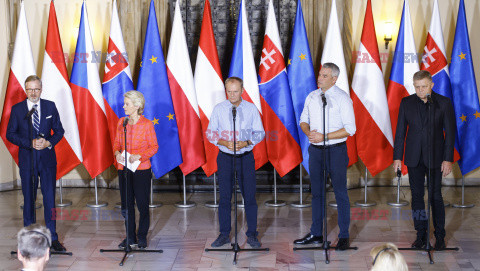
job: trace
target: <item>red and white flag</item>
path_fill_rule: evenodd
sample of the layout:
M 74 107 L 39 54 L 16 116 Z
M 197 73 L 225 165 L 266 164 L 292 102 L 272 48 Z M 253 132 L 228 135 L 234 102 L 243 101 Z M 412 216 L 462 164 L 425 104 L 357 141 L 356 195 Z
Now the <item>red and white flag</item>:
M 358 155 L 366 166 L 370 173 L 374 176 L 392 164 L 393 150 L 393 139 L 388 106 L 384 82 L 375 30 L 371 4 L 371 0 L 368 0 L 361 39 L 358 51 L 357 61 L 352 82 L 352 86 L 351 97 L 353 101 L 356 123 L 356 139 Z
M 9 76 L 0 125 L 0 134 L 7 148 L 18 166 L 18 155 L 19 147 L 9 142 L 6 137 L 7 128 L 11 113 L 12 106 L 26 99 L 27 98 L 24 83 L 27 77 L 36 74 L 32 51 L 30 41 L 29 34 L 23 1 L 21 1 L 21 5 L 14 48 Z
M 44 58 L 43 64 L 42 79 L 43 87 L 42 98 L 55 102 L 65 132 L 64 136 L 61 140 L 55 147 L 57 158 L 57 179 L 62 177 L 83 161 L 80 140 L 72 94 L 69 84 L 68 75 L 60 37 L 55 9 L 53 1 L 51 1 Z
M 203 135 L 197 99 L 191 66 L 188 52 L 180 9 L 179 0 L 176 4 L 169 47 L 168 55 L 166 60 L 168 77 L 178 127 L 181 151 L 184 162 L 179 166 L 185 176 L 205 163 L 205 150 L 203 144 Z
M 225 92 L 220 65 L 213 30 L 210 4 L 209 0 L 205 0 L 204 10 L 198 50 L 194 76 L 196 95 L 198 102 L 200 118 L 204 137 L 204 143 L 206 159 L 206 163 L 202 167 L 208 177 L 217 171 L 217 165 L 216 161 L 219 150 L 218 147 L 209 142 L 205 134 L 213 110 L 216 104 L 226 100 Z
M 340 73 L 336 83 L 336 85 L 350 96 L 350 89 L 348 81 L 348 75 L 346 67 L 341 35 L 336 6 L 336 0 L 332 0 L 331 11 L 324 46 L 322 54 L 321 64 L 328 63 L 328 62 L 336 64 L 340 68 Z M 349 166 L 355 164 L 358 160 L 358 156 L 356 146 L 355 135 L 347 138 L 347 147 L 349 159 Z
M 97 176 L 110 166 L 113 162 L 113 152 L 109 134 L 104 102 L 99 74 L 98 65 L 100 61 L 97 54 L 93 54 L 94 50 L 86 9 L 86 2 L 83 2 L 79 29 L 75 55 L 75 61 L 73 65 L 70 80 L 79 132 L 84 166 L 92 178 Z

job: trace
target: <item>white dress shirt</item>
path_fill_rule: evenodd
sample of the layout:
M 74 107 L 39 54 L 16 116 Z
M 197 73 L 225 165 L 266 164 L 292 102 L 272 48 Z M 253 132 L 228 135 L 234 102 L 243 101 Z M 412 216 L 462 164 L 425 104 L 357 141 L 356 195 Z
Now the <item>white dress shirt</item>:
M 346 132 L 351 136 L 355 134 L 356 130 L 355 119 L 352 100 L 345 92 L 335 85 L 325 92 L 327 102 L 326 111 L 326 134 L 345 128 Z M 313 91 L 307 96 L 300 119 L 300 123 L 304 122 L 310 125 L 310 131 L 315 130 L 318 132 L 323 134 L 323 105 L 321 95 L 322 91 L 319 89 Z M 330 145 L 344 142 L 348 139 L 346 137 L 339 139 L 329 139 L 326 143 L 326 145 Z M 310 142 L 311 144 L 318 145 L 323 145 L 323 142 L 315 143 Z

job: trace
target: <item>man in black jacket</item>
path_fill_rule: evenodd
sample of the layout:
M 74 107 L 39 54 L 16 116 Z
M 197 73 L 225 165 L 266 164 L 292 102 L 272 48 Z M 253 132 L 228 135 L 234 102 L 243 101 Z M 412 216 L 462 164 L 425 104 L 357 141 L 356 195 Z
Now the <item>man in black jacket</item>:
M 445 248 L 445 210 L 441 190 L 442 173 L 444 177 L 450 173 L 452 169 L 455 135 L 455 121 L 454 110 L 450 99 L 432 92 L 433 82 L 430 73 L 426 71 L 418 71 L 413 77 L 416 94 L 403 98 L 400 105 L 394 145 L 394 171 L 401 170 L 401 160 L 403 159 L 408 169 L 412 200 L 412 215 L 417 236 L 412 248 L 424 248 L 428 242 L 427 229 L 427 219 L 424 198 L 424 182 L 430 168 L 431 174 L 430 187 L 431 191 L 430 195 L 433 217 L 434 233 L 436 238 L 435 249 L 440 250 Z M 434 119 L 431 127 L 430 119 Z M 428 158 L 431 150 L 431 159 Z M 405 144 L 405 156 L 404 153 L 404 142 Z

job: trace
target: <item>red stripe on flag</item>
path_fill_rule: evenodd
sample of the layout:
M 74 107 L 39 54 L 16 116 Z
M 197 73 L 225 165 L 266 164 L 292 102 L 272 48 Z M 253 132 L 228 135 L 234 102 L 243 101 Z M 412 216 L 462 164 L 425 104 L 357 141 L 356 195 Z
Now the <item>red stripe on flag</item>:
M 257 170 L 268 162 L 267 152 L 266 143 L 266 139 L 264 138 L 263 140 L 254 146 L 253 151 L 254 156 L 255 160 L 255 169 Z M 244 91 L 241 98 L 251 103 L 253 103 L 252 99 L 250 97 L 246 91 Z
M 215 40 L 213 31 L 210 4 L 209 0 L 205 0 L 204 10 L 199 45 L 208 60 L 218 75 L 223 82 L 222 76 Z
M 19 147 L 13 144 L 7 140 L 6 136 L 7 128 L 11 113 L 12 106 L 26 99 L 27 98 L 26 94 L 23 89 L 22 85 L 19 83 L 12 70 L 10 71 L 4 103 L 0 125 L 0 134 L 7 148 L 11 154 L 14 160 L 18 164 L 18 155 Z
M 372 11 L 371 0 L 368 0 L 366 10 L 361 41 L 361 42 L 369 53 L 380 69 L 381 71 L 382 69 L 380 60 L 380 56 L 377 43 L 373 15 Z
M 199 108 L 200 118 L 202 125 L 203 131 L 204 143 L 206 158 L 206 162 L 202 167 L 207 177 L 211 176 L 211 175 L 217 171 L 217 164 L 216 160 L 218 155 L 219 149 L 218 147 L 209 142 L 207 137 L 206 135 L 206 131 L 208 127 L 209 121 L 203 111 Z
M 303 159 L 301 149 L 299 145 L 290 133 L 286 128 L 270 106 L 261 95 L 260 97 L 263 113 L 262 118 L 265 131 L 270 131 L 266 134 L 265 138 L 267 145 L 267 155 L 269 160 L 282 178 L 285 175 L 301 163 Z
M 351 91 L 351 97 L 353 102 L 356 122 L 357 134 L 356 132 L 357 150 L 358 154 L 373 176 L 379 173 L 392 164 L 393 154 L 393 148 L 390 143 L 384 135 L 354 91 Z
M 397 123 L 400 104 L 402 99 L 405 97 L 409 96 L 409 94 L 404 85 L 402 85 L 394 81 L 390 80 L 387 91 L 387 98 L 392 129 L 392 135 L 395 136 Z
M 65 63 L 65 57 L 63 51 L 59 33 L 56 13 L 53 1 L 51 1 L 50 5 L 48 25 L 47 32 L 47 38 L 45 48 L 45 50 L 48 54 L 53 62 L 64 78 L 66 82 L 69 82 L 68 75 Z
M 59 179 L 72 170 L 78 165 L 80 164 L 80 161 L 75 153 L 64 136 L 55 146 L 55 151 L 57 158 L 57 173 L 56 177 Z
M 73 99 L 76 110 L 76 115 L 83 157 L 83 164 L 91 177 L 95 177 L 101 173 L 113 163 L 113 158 L 112 143 L 111 145 L 109 134 L 105 132 L 105 127 L 108 127 L 108 123 L 103 111 L 93 97 L 88 89 L 85 89 L 72 83 L 70 85 L 72 91 Z
M 187 175 L 205 163 L 205 151 L 202 143 L 204 142 L 200 120 L 190 103 L 183 90 L 180 86 L 168 67 L 167 66 L 167 71 L 171 94 L 176 116 L 179 134 L 180 145 L 182 154 L 183 162 L 180 167 L 184 175 Z

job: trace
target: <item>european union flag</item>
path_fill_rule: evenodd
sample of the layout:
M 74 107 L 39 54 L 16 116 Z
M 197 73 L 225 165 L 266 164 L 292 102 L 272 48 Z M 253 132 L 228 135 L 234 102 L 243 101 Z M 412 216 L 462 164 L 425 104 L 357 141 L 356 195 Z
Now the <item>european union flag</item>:
M 309 142 L 308 138 L 302 131 L 299 124 L 301 114 L 303 110 L 305 100 L 310 92 L 317 89 L 316 79 L 315 75 L 307 36 L 305 26 L 301 4 L 301 1 L 298 1 L 294 28 L 289 57 L 287 64 L 287 72 L 292 98 L 299 134 L 300 144 L 302 150 L 303 160 L 302 164 L 309 173 L 309 168 L 308 164 L 309 160 L 309 156 L 308 152 Z
M 143 93 L 146 101 L 144 112 L 144 116 L 153 121 L 159 147 L 158 152 L 151 158 L 153 174 L 158 178 L 164 175 L 182 163 L 182 159 L 178 133 L 178 129 L 170 91 L 166 68 L 159 33 L 154 5 L 154 1 L 151 0 L 148 21 L 138 81 L 137 90 Z
M 480 107 L 472 58 L 468 32 L 465 14 L 464 1 L 460 0 L 457 22 L 454 41 L 451 58 L 450 73 L 450 77 L 452 88 L 453 101 L 456 117 L 458 141 L 459 143 L 459 150 L 461 158 L 458 162 L 462 173 L 464 175 L 480 166 Z

